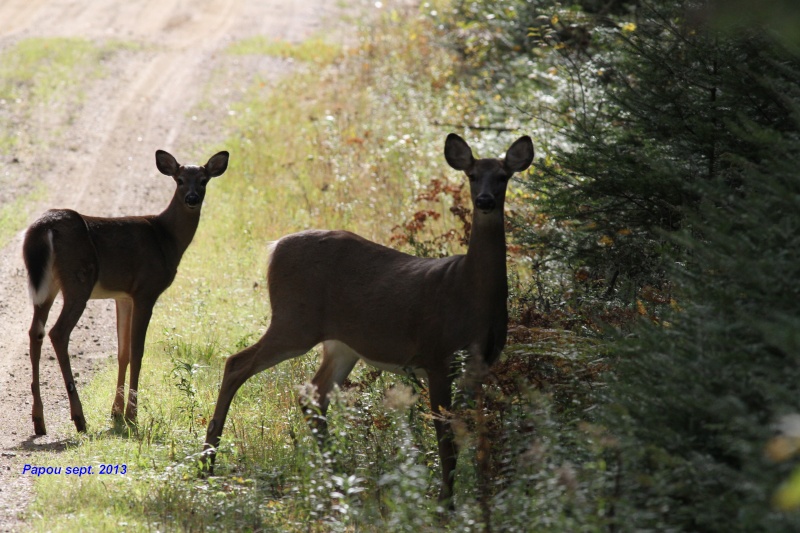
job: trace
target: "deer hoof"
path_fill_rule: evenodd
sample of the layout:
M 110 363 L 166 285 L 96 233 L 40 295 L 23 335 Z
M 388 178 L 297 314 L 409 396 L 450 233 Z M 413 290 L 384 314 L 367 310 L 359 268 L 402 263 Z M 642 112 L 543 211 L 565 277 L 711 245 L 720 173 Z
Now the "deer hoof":
M 198 479 L 205 479 L 214 475 L 214 469 L 213 464 L 201 464 L 198 470 Z
M 126 409 L 125 416 L 125 421 L 130 424 L 134 424 L 136 423 L 137 415 L 137 411 L 136 407 L 132 408 L 130 406 Z
M 214 463 L 216 455 L 216 449 L 205 443 L 203 450 L 200 455 L 199 466 L 198 464 L 199 476 L 201 478 L 205 478 L 209 476 L 213 476 L 214 470 Z
M 439 505 L 438 508 L 440 512 L 450 513 L 455 511 L 455 503 L 451 491 L 446 491 L 443 489 L 440 493 L 438 500 Z
M 45 423 L 43 417 L 36 417 L 32 417 L 34 426 L 34 430 L 36 435 L 46 435 L 46 430 Z
M 121 418 L 123 414 L 124 410 L 124 402 L 116 398 L 112 405 L 111 414 L 112 418 Z
M 82 433 L 86 433 L 86 423 L 85 419 L 83 415 L 76 415 L 71 418 L 75 424 L 77 431 Z

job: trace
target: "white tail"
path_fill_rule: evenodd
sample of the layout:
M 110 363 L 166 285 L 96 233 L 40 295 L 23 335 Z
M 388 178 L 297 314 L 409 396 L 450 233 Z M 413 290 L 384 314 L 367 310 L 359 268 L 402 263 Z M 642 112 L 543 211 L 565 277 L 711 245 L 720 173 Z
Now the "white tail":
M 46 434 L 39 382 L 39 363 L 47 318 L 55 297 L 62 291 L 64 306 L 50 334 L 68 393 L 71 415 L 78 431 L 85 431 L 85 420 L 70 366 L 68 348 L 70 335 L 81 316 L 89 299 L 112 298 L 116 300 L 119 368 L 117 388 L 111 414 L 121 418 L 124 401 L 125 376 L 129 362 L 131 367 L 129 394 L 125 417 L 132 422 L 137 416 L 136 394 L 147 329 L 155 302 L 162 292 L 172 283 L 182 256 L 192 240 L 198 224 L 206 185 L 209 179 L 224 173 L 228 163 L 228 152 L 220 152 L 212 157 L 205 166 L 181 166 L 170 153 L 159 150 L 156 154 L 157 169 L 175 180 L 177 187 L 169 206 L 160 215 L 105 218 L 87 216 L 65 209 L 48 211 L 27 229 L 23 246 L 23 255 L 28 272 L 30 293 L 35 308 L 30 332 L 30 354 L 32 366 L 33 419 L 35 434 Z
M 506 252 L 503 209 L 507 183 L 513 174 L 527 169 L 534 157 L 531 139 L 524 135 L 510 147 L 504 159 L 474 159 L 468 144 L 454 133 L 447 137 L 444 153 L 449 164 L 469 177 L 473 207 L 473 224 L 467 254 L 439 259 L 419 258 L 382 246 L 345 231 L 306 231 L 286 236 L 271 245 L 268 279 L 272 316 L 268 330 L 257 343 L 228 358 L 215 410 L 207 432 L 205 444 L 207 466 L 210 470 L 231 402 L 239 387 L 250 377 L 285 360 L 304 354 L 319 343 L 323 344 L 322 364 L 312 381 L 318 392 L 321 412 L 324 417 L 330 391 L 344 381 L 359 359 L 379 368 L 416 374 L 428 380 L 432 411 L 437 415 L 451 407 L 454 353 L 465 348 L 475 362 L 490 364 L 498 357 L 505 343 L 507 326 L 507 293 Z M 451 499 L 457 452 L 450 427 L 440 416 L 435 423 L 442 467 L 441 500 Z

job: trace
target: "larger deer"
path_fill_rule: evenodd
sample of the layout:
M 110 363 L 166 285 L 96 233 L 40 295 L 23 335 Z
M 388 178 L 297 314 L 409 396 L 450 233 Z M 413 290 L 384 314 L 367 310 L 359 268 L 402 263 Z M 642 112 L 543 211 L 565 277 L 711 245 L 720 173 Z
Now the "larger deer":
M 512 175 L 530 167 L 534 154 L 531 138 L 524 135 L 510 146 L 504 159 L 474 159 L 469 145 L 456 134 L 448 135 L 443 153 L 450 166 L 465 173 L 469 179 L 473 209 L 473 224 L 467 254 L 438 259 L 414 257 L 364 239 L 346 231 L 306 231 L 286 236 L 272 244 L 267 279 L 272 311 L 271 323 L 263 337 L 255 344 L 227 358 L 215 411 L 207 429 L 204 460 L 210 471 L 231 402 L 240 386 L 250 377 L 285 360 L 302 355 L 321 342 L 323 346 L 322 363 L 312 381 L 318 393 L 322 417 L 327 412 L 329 392 L 344 381 L 359 359 L 379 368 L 406 373 L 411 372 L 427 379 L 442 469 L 440 500 L 451 501 L 457 450 L 450 427 L 440 414 L 450 408 L 455 351 L 467 349 L 472 359 L 490 365 L 498 357 L 505 343 L 507 328 L 507 292 L 506 251 L 503 208 L 507 184 Z
M 39 380 L 39 364 L 47 317 L 58 292 L 63 293 L 63 309 L 49 334 L 67 387 L 71 417 L 78 431 L 86 431 L 86 423 L 71 369 L 68 350 L 70 335 L 81 316 L 89 299 L 116 299 L 119 368 L 117 387 L 111 415 L 121 419 L 124 402 L 125 378 L 129 362 L 131 367 L 128 400 L 124 417 L 130 421 L 136 420 L 138 383 L 147 329 L 156 300 L 174 279 L 182 256 L 192 240 L 198 225 L 207 182 L 226 171 L 229 154 L 223 151 L 211 157 L 205 166 L 181 165 L 167 152 L 159 150 L 155 155 L 158 171 L 175 179 L 176 190 L 167 208 L 158 215 L 105 218 L 82 215 L 69 209 L 49 210 L 27 229 L 23 246 L 23 256 L 28 272 L 30 293 L 34 308 L 32 324 L 29 332 L 33 398 L 32 417 L 36 435 L 46 434 Z

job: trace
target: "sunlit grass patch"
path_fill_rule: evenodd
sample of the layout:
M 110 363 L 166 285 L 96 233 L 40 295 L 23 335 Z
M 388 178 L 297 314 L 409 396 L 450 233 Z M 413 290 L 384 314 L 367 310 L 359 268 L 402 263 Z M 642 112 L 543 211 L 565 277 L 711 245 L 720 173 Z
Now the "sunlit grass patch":
M 11 100 L 30 95 L 35 98 L 46 100 L 60 89 L 65 90 L 68 85 L 75 82 L 78 75 L 77 66 L 89 67 L 90 71 L 96 68 L 100 50 L 88 40 L 59 38 L 59 39 L 33 38 L 21 41 L 0 56 L 0 99 Z
M 101 45 L 79 38 L 29 38 L 18 42 L 15 46 L 0 53 L 0 99 L 10 103 L 21 98 L 30 98 L 36 101 L 48 102 L 58 95 L 69 94 L 86 79 L 96 77 L 102 73 L 102 64 L 107 55 L 117 50 L 134 46 L 121 42 L 111 42 Z
M 326 65 L 331 63 L 341 55 L 342 49 L 340 45 L 332 43 L 322 38 L 315 37 L 296 43 L 284 40 L 271 38 L 264 36 L 258 36 L 238 41 L 228 47 L 227 53 L 235 55 L 265 55 Z
M 31 212 L 30 207 L 36 199 L 40 197 L 45 192 L 42 187 L 34 187 L 34 189 L 15 198 L 7 204 L 0 205 L 0 248 L 4 247 L 12 237 L 23 228 Z

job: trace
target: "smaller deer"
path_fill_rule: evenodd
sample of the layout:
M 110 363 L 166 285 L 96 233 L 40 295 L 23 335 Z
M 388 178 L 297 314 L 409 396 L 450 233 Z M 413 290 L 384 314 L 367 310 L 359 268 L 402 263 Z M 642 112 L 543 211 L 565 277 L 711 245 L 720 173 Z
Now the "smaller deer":
M 504 202 L 507 183 L 514 173 L 527 170 L 535 155 L 530 137 L 524 136 L 512 144 L 503 159 L 475 159 L 468 144 L 456 134 L 448 135 L 443 152 L 450 166 L 465 173 L 469 180 L 473 207 L 473 224 L 467 254 L 437 259 L 413 257 L 344 231 L 306 231 L 286 236 L 271 245 L 267 280 L 272 312 L 271 322 L 264 336 L 256 343 L 227 359 L 215 410 L 206 434 L 204 463 L 211 470 L 229 407 L 238 389 L 250 377 L 281 362 L 302 355 L 321 342 L 323 346 L 322 364 L 311 382 L 319 395 L 319 405 L 323 418 L 329 405 L 328 395 L 335 386 L 340 386 L 360 359 L 381 369 L 413 374 L 427 379 L 442 470 L 440 501 L 451 502 L 457 451 L 450 426 L 440 415 L 450 409 L 455 351 L 467 349 L 475 368 L 493 364 L 504 346 L 507 332 L 507 286 Z
M 116 303 L 119 365 L 117 387 L 111 414 L 116 419 L 122 418 L 126 372 L 129 362 L 131 368 L 128 400 L 125 415 L 126 420 L 135 421 L 137 413 L 137 390 L 147 328 L 157 299 L 173 282 L 182 256 L 192 240 L 198 225 L 207 183 L 212 178 L 222 175 L 227 169 L 229 154 L 221 151 L 209 159 L 205 166 L 180 165 L 170 153 L 160 150 L 155 155 L 157 170 L 174 179 L 177 185 L 172 200 L 160 215 L 107 218 L 87 216 L 68 209 L 49 210 L 28 228 L 23 245 L 23 256 L 28 273 L 30 294 L 34 308 L 32 324 L 29 332 L 33 398 L 32 417 L 36 435 L 46 434 L 39 380 L 39 364 L 47 317 L 58 292 L 63 294 L 63 310 L 49 333 L 67 389 L 71 416 L 78 431 L 86 431 L 86 423 L 71 369 L 68 349 L 70 336 L 90 299 L 114 299 Z

